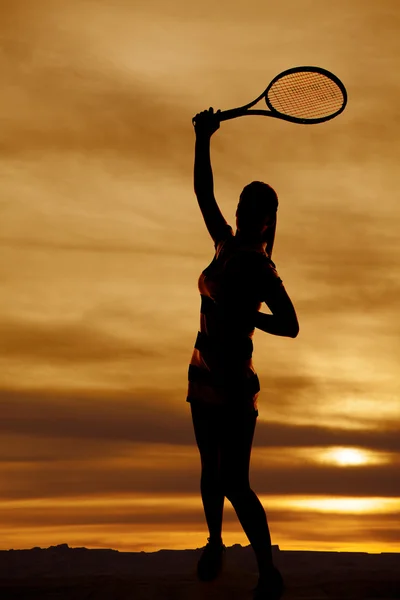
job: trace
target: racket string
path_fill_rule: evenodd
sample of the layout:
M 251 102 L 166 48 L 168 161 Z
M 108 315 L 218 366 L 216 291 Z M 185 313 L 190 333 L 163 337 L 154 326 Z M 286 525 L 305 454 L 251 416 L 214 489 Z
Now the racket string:
M 267 98 L 271 107 L 279 112 L 299 118 L 310 119 L 319 118 L 336 113 L 343 106 L 343 93 L 335 82 L 325 75 L 317 72 L 304 71 L 288 74 L 275 81 L 269 90 Z
M 335 103 L 335 98 L 330 98 L 314 92 L 312 97 L 304 98 L 294 95 L 292 89 L 289 93 L 285 90 L 274 91 L 270 94 L 269 99 L 274 108 L 286 114 L 290 114 L 294 116 L 303 117 L 316 117 L 327 114 L 332 114 L 342 106 L 342 99 Z M 303 91 L 295 86 L 294 91 L 300 95 Z M 314 91 L 309 88 L 309 92 Z
M 342 102 L 342 96 L 339 89 L 332 81 L 325 77 L 318 74 L 312 73 L 312 79 L 307 72 L 305 78 L 303 74 L 294 73 L 291 77 L 292 81 L 289 80 L 290 88 L 287 81 L 278 80 L 270 92 L 274 97 L 275 102 L 279 104 L 281 108 L 286 110 L 292 106 L 299 110 L 303 109 L 307 111 L 314 110 L 322 111 L 321 102 L 331 104 L 333 100 L 338 100 L 332 108 L 335 109 L 341 106 Z M 288 75 L 285 79 L 289 79 Z

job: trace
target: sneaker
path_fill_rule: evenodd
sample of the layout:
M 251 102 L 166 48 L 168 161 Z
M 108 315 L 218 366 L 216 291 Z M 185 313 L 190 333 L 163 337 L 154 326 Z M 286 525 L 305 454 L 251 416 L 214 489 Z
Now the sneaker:
M 202 555 L 199 560 L 197 566 L 197 575 L 199 580 L 204 581 L 210 581 L 216 578 L 219 574 L 223 565 L 226 548 L 222 542 L 215 543 L 210 541 L 211 538 L 207 538 L 208 542 L 203 551 Z
M 276 567 L 273 567 L 271 571 L 267 576 L 259 577 L 259 580 L 257 586 L 253 591 L 253 600 L 280 600 L 284 591 L 284 585 L 282 575 Z

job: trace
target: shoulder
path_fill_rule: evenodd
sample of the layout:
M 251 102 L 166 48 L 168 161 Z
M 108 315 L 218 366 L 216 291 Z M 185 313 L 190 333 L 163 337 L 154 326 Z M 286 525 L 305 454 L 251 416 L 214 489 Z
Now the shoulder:
M 228 224 L 225 225 L 227 226 L 222 227 L 219 232 L 217 238 L 216 238 L 214 243 L 216 252 L 219 253 L 222 248 L 226 243 L 227 242 L 234 239 L 234 236 L 232 227 Z
M 263 253 L 265 254 L 260 255 L 259 263 L 262 270 L 263 279 L 266 279 L 269 283 L 274 284 L 282 284 L 282 280 L 279 275 L 275 264 L 272 260 L 268 255 L 269 254 Z

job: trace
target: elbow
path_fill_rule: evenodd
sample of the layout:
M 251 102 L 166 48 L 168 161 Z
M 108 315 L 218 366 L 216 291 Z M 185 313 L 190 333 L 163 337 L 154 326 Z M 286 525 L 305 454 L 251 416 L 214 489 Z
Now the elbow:
M 275 333 L 284 337 L 296 338 L 299 332 L 299 325 L 297 319 L 294 320 L 290 319 L 286 319 L 284 320 L 280 320 L 279 324 Z
M 205 197 L 207 197 L 208 193 L 208 191 L 204 183 L 199 183 L 201 184 L 195 184 L 194 187 L 194 192 L 199 203 L 199 204 L 203 202 Z
M 299 332 L 299 325 L 297 321 L 296 322 L 291 328 L 290 332 L 290 336 L 288 337 L 295 338 L 298 336 Z
M 299 324 L 297 320 L 297 319 L 289 324 L 288 323 L 287 330 L 287 337 L 294 338 L 295 338 L 298 336 L 299 332 Z

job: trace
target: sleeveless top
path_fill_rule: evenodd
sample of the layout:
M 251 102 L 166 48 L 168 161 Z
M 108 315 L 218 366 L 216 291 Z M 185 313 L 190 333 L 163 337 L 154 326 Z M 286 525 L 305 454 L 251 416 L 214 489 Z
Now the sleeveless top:
M 277 274 L 275 266 L 262 247 L 246 245 L 233 234 L 232 228 L 228 226 L 224 238 L 216 244 L 215 256 L 209 266 L 201 273 L 198 284 L 201 299 L 200 326 L 189 366 L 187 402 L 224 407 L 229 410 L 240 409 L 258 413 L 257 400 L 260 389 L 259 381 L 252 362 L 254 325 L 254 316 L 268 296 L 271 286 L 282 285 L 282 281 Z

